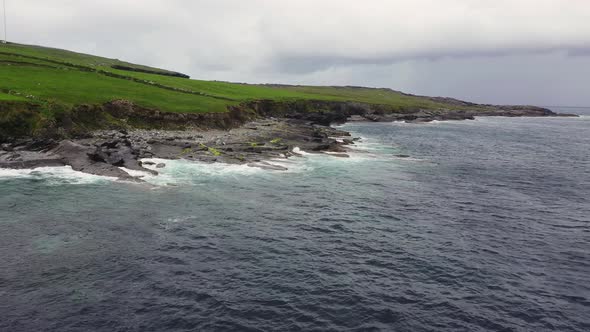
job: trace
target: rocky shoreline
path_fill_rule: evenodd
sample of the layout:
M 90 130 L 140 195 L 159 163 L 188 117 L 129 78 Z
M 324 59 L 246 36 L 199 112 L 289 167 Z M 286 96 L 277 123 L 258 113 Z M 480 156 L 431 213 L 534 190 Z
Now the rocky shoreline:
M 257 105 L 258 118 L 231 129 L 142 130 L 138 129 L 105 130 L 88 133 L 82 138 L 60 140 L 48 139 L 18 139 L 0 145 L 0 168 L 34 168 L 50 166 L 71 166 L 74 170 L 96 175 L 114 177 L 125 180 L 142 182 L 141 178 L 129 174 L 125 169 L 157 174 L 153 168 L 162 168 L 166 165 L 144 165 L 141 160 L 150 158 L 171 159 L 182 159 L 210 163 L 218 162 L 233 164 L 240 164 L 272 170 L 287 170 L 283 167 L 268 161 L 277 158 L 287 158 L 297 155 L 297 148 L 310 153 L 327 153 L 335 157 L 347 157 L 348 145 L 352 145 L 356 139 L 351 137 L 349 133 L 329 126 L 333 123 L 342 123 L 348 121 L 402 121 L 417 123 L 439 120 L 465 120 L 480 116 L 561 116 L 545 109 L 528 107 L 524 108 L 511 107 L 504 109 L 498 108 L 487 112 L 451 111 L 418 111 L 410 113 L 382 113 L 377 109 L 368 110 L 358 104 L 348 104 L 332 110 L 321 112 L 290 112 L 281 117 L 266 116 L 265 105 Z
M 346 157 L 346 145 L 355 143 L 349 133 L 331 127 L 318 125 L 305 120 L 268 118 L 246 123 L 240 127 L 228 130 L 200 130 L 196 129 L 180 131 L 141 130 L 97 131 L 85 138 L 62 140 L 22 140 L 2 145 L 0 151 L 0 168 L 34 168 L 50 166 L 71 166 L 74 170 L 96 175 L 115 177 L 123 180 L 142 181 L 123 170 L 141 171 L 157 175 L 158 172 L 144 166 L 166 167 L 164 165 L 144 165 L 141 160 L 150 158 L 169 159 L 182 159 L 210 163 L 218 162 L 232 164 L 240 164 L 272 170 L 286 170 L 286 168 L 270 163 L 269 159 L 280 158 L 287 158 L 297 155 L 297 148 L 312 153 L 328 152 L 337 157 Z

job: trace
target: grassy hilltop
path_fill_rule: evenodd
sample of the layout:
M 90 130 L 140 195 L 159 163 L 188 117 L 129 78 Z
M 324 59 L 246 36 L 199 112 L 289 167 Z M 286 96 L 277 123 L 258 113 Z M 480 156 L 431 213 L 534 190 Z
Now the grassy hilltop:
M 78 131 L 97 129 L 109 124 L 112 119 L 109 115 L 100 116 L 101 123 L 94 114 L 85 118 L 83 127 L 76 124 L 83 115 L 80 110 L 89 109 L 95 110 L 112 101 L 127 101 L 146 111 L 162 113 L 207 114 L 222 114 L 253 101 L 269 101 L 283 105 L 303 104 L 306 110 L 315 111 L 319 102 L 349 102 L 375 105 L 389 112 L 414 110 L 485 109 L 485 106 L 465 103 L 450 99 L 433 98 L 410 95 L 388 89 L 349 87 L 288 86 L 284 85 L 256 85 L 189 79 L 186 75 L 171 71 L 134 64 L 118 60 L 44 47 L 9 43 L 0 45 L 0 137 L 25 136 L 45 132 L 47 128 L 59 129 L 65 126 L 77 126 Z
M 280 86 L 264 86 L 197 80 L 171 76 L 178 73 L 160 69 L 147 67 L 116 60 L 45 47 L 11 44 L 0 45 L 0 92 L 0 100 L 11 100 L 24 98 L 29 101 L 40 103 L 55 102 L 67 105 L 102 103 L 118 99 L 125 99 L 147 108 L 153 108 L 168 112 L 223 112 L 227 110 L 227 106 L 234 105 L 247 101 L 264 99 L 277 100 L 299 100 L 303 99 L 316 100 L 353 101 L 402 107 L 438 108 L 447 106 L 421 97 L 406 95 L 392 90 L 342 87 Z

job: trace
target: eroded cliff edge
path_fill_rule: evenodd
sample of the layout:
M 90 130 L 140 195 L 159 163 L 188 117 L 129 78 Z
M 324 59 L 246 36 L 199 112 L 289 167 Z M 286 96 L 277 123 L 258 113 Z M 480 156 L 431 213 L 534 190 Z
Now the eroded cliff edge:
M 396 121 L 419 122 L 472 119 L 476 116 L 562 116 L 547 109 L 531 106 L 500 106 L 471 104 L 474 109 L 469 109 L 469 105 L 458 105 L 457 109 L 444 109 L 434 110 L 393 108 L 383 105 L 375 105 L 353 102 L 325 101 L 279 101 L 265 100 L 253 101 L 230 107 L 227 113 L 171 113 L 140 107 L 128 101 L 119 100 L 100 105 L 81 105 L 69 110 L 58 112 L 51 118 L 44 118 L 43 113 L 33 105 L 21 104 L 4 104 L 0 121 L 0 167 L 11 168 L 30 168 L 68 165 L 79 171 L 137 181 L 138 179 L 128 174 L 123 168 L 155 174 L 155 170 L 145 168 L 140 159 L 147 158 L 182 159 L 199 161 L 233 163 L 278 170 L 283 169 L 268 162 L 274 158 L 288 158 L 297 154 L 295 148 L 313 152 L 328 152 L 337 157 L 346 157 L 346 146 L 355 143 L 348 133 L 332 128 L 331 124 L 349 121 Z

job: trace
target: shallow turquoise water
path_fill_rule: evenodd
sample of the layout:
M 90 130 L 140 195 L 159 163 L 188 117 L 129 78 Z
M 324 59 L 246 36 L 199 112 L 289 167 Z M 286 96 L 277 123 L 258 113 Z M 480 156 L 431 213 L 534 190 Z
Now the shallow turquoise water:
M 584 331 L 590 329 L 590 201 L 590 117 L 576 118 L 484 118 L 473 121 L 424 124 L 349 124 L 344 127 L 363 139 L 350 159 L 311 155 L 288 162 L 289 172 L 265 171 L 248 167 L 168 162 L 162 176 L 148 179 L 153 185 L 135 185 L 76 173 L 63 168 L 28 171 L 0 171 L 0 331 L 64 331 L 321 330 L 480 331 L 517 330 Z

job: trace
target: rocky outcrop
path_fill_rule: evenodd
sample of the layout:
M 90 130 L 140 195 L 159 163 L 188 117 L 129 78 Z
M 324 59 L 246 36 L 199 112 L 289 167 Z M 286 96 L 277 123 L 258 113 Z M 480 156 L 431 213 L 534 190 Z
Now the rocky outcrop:
M 135 181 L 139 181 L 120 168 L 122 167 L 158 175 L 155 171 L 142 167 L 139 161 L 139 151 L 133 147 L 125 134 L 120 133 L 117 135 L 113 135 L 106 140 L 102 138 L 95 138 L 75 140 L 64 140 L 57 142 L 50 140 L 22 141 L 11 144 L 3 144 L 0 153 L 0 168 L 34 168 L 52 166 L 71 166 L 74 170 L 96 175 L 113 177 L 121 179 Z
M 261 116 L 272 116 L 299 119 L 322 125 L 329 125 L 335 123 L 343 123 L 347 121 L 361 121 L 384 122 L 398 121 L 415 122 L 425 122 L 437 120 L 441 121 L 448 120 L 464 120 L 473 119 L 477 116 L 508 116 L 512 117 L 529 116 L 557 116 L 559 115 L 547 109 L 533 106 L 506 106 L 480 105 L 452 99 L 457 109 L 424 109 L 413 107 L 402 107 L 394 108 L 390 106 L 353 102 L 327 101 L 279 101 L 265 100 L 250 102 L 239 107 L 253 110 L 257 114 Z M 448 102 L 447 97 L 444 102 Z
M 103 161 L 97 160 L 93 157 L 96 153 L 97 147 L 93 146 L 80 144 L 80 143 L 68 140 L 63 140 L 56 149 L 51 152 L 62 157 L 62 159 L 66 165 L 70 165 L 74 170 L 96 175 L 109 176 L 127 180 L 131 180 L 134 178 L 117 166 Z
M 124 167 L 127 169 L 145 172 L 157 175 L 157 172 L 143 167 L 139 159 L 140 152 L 138 148 L 133 147 L 126 132 L 119 132 L 111 135 L 106 139 L 103 137 L 95 137 L 78 141 L 66 140 L 60 142 L 58 146 L 49 152 L 60 157 L 65 165 L 70 165 L 74 170 L 97 175 L 108 176 L 126 180 L 138 180 L 120 168 Z
M 297 149 L 317 153 L 330 153 L 336 157 L 347 157 L 346 145 L 354 144 L 354 139 L 344 138 L 348 133 L 329 127 L 330 124 L 351 121 L 391 121 L 424 122 L 436 120 L 461 120 L 472 119 L 476 116 L 557 116 L 551 110 L 532 106 L 501 106 L 461 104 L 455 109 L 428 110 L 416 108 L 393 108 L 389 106 L 352 102 L 304 100 L 292 101 L 258 100 L 230 107 L 228 112 L 199 114 L 171 113 L 140 107 L 128 101 L 119 100 L 100 105 L 81 105 L 69 111 L 60 112 L 50 121 L 44 123 L 38 110 L 31 109 L 19 110 L 20 104 L 5 110 L 0 118 L 0 128 L 12 128 L 11 137 L 0 135 L 0 143 L 7 142 L 0 151 L 0 167 L 19 168 L 33 168 L 43 166 L 70 165 L 74 170 L 128 180 L 141 181 L 123 170 L 122 168 L 154 174 L 158 172 L 145 167 L 140 160 L 144 158 L 184 159 L 206 162 L 219 162 L 240 164 L 282 171 L 283 166 L 272 165 L 268 160 L 298 155 Z
M 363 115 L 373 113 L 385 113 L 392 110 L 391 108 L 383 105 L 375 105 L 353 102 L 326 101 L 308 100 L 286 101 L 261 100 L 243 104 L 238 107 L 244 109 L 248 109 L 263 117 L 279 117 L 310 121 L 317 124 L 326 126 L 335 123 L 344 123 L 351 115 Z
M 30 168 L 69 165 L 75 170 L 92 174 L 119 178 L 124 180 L 141 181 L 127 173 L 125 169 L 158 175 L 157 169 L 165 168 L 166 164 L 149 162 L 142 163 L 141 159 L 148 158 L 181 159 L 211 163 L 216 162 L 240 164 L 272 170 L 286 170 L 284 166 L 276 165 L 268 161 L 277 158 L 286 158 L 296 155 L 295 149 L 318 153 L 329 151 L 345 157 L 343 146 L 352 143 L 332 138 L 346 136 L 347 132 L 301 120 L 291 119 L 263 119 L 246 123 L 244 126 L 227 130 L 196 129 L 177 131 L 135 130 L 100 131 L 88 133 L 85 137 L 56 141 L 51 140 L 23 141 L 3 145 L 0 154 L 0 167 L 15 168 Z
M 59 110 L 53 119 L 44 118 L 37 106 L 28 104 L 15 104 L 6 110 L 8 104 L 0 104 L 0 142 L 9 141 L 19 137 L 40 137 L 60 139 L 82 137 L 92 131 L 104 129 L 146 129 L 169 130 L 206 129 L 229 129 L 238 127 L 249 121 L 262 118 L 283 118 L 300 120 L 326 126 L 336 123 L 343 123 L 347 121 L 368 121 L 381 122 L 392 121 L 425 122 L 436 120 L 461 120 L 472 119 L 476 116 L 558 116 L 550 110 L 532 106 L 505 106 L 479 105 L 458 101 L 457 109 L 422 109 L 414 107 L 396 107 L 355 102 L 304 100 L 285 101 L 265 100 L 252 101 L 229 107 L 227 112 L 205 113 L 173 113 L 142 107 L 125 100 L 117 100 L 101 105 L 79 105 L 70 110 Z
M 245 109 L 234 107 L 230 108 L 227 112 L 205 113 L 173 113 L 140 107 L 128 101 L 122 100 L 119 100 L 107 103 L 102 107 L 105 113 L 128 124 L 130 128 L 151 129 L 163 129 L 172 130 L 193 128 L 208 129 L 228 129 L 239 126 L 247 121 L 254 119 L 257 115 Z

